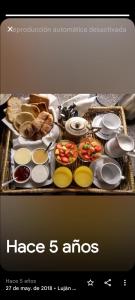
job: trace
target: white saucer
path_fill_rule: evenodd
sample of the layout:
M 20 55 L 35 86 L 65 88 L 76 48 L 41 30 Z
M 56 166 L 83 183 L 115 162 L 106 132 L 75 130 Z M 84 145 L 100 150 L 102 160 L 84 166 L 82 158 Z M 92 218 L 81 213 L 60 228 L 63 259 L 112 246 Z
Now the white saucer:
M 100 127 L 98 128 L 102 127 L 102 124 L 101 124 L 103 116 L 105 115 L 103 114 L 99 114 L 101 115 L 97 115 L 93 120 L 92 123 L 92 127 Z M 95 132 L 95 134 L 100 138 L 104 140 L 108 140 L 115 136 L 117 134 L 113 132 L 112 134 L 105 134 L 100 131 Z
M 97 175 L 96 173 L 97 169 L 101 164 L 110 162 L 116 164 L 121 169 L 120 165 L 119 164 L 115 159 L 111 158 L 106 155 L 102 155 L 101 158 L 97 159 L 97 160 L 92 162 L 90 165 L 90 166 L 92 169 L 94 174 L 94 178 L 93 183 L 99 188 L 108 190 L 112 190 L 116 188 L 118 185 L 119 187 L 120 181 L 116 184 L 114 185 L 112 185 L 104 183 L 99 180 L 98 181 Z
M 96 186 L 101 189 L 108 190 L 114 190 L 120 183 L 119 181 L 117 184 L 113 185 L 109 185 L 100 181 L 99 181 L 97 177 L 94 177 L 93 184 Z

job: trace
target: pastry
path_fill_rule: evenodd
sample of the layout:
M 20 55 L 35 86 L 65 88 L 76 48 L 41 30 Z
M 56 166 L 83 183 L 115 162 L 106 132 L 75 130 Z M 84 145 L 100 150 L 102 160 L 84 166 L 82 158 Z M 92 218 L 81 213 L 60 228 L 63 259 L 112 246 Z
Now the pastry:
M 28 112 L 19 112 L 21 113 L 17 114 L 16 118 L 15 118 L 13 123 L 15 128 L 16 128 L 17 131 L 19 131 L 19 129 L 20 125 L 27 121 L 31 121 L 31 123 L 34 119 L 34 118 L 33 114 L 32 114 Z
M 41 132 L 43 136 L 50 132 L 52 128 L 52 126 L 45 123 L 44 123 L 41 128 Z
M 30 97 L 30 103 L 34 104 L 32 103 L 38 103 L 45 102 L 48 110 L 49 104 L 49 98 L 48 100 L 47 96 L 41 96 L 37 94 L 31 94 Z
M 32 113 L 35 118 L 37 118 L 40 112 L 40 110 L 36 105 L 28 104 L 22 104 L 21 108 L 22 112 L 28 112 Z
M 44 121 L 47 120 L 47 119 L 49 115 L 49 113 L 44 111 L 42 112 L 38 115 L 38 118 Z
M 32 122 L 31 121 L 28 121 L 24 122 L 24 123 L 20 125 L 19 132 L 24 138 L 31 139 L 35 133 L 34 129 L 33 131 Z
M 38 107 L 40 111 L 40 112 L 45 111 L 49 112 L 48 111 L 47 104 L 44 102 L 40 102 L 42 103 L 34 103 L 34 105 Z
M 39 132 L 35 133 L 32 137 L 32 140 L 37 141 L 35 140 L 40 140 L 42 138 L 42 134 L 40 130 Z
M 49 114 L 47 119 L 45 121 L 46 124 L 51 125 L 53 124 L 53 116 L 50 114 Z
M 48 98 L 43 96 L 44 97 L 35 94 L 31 94 L 30 97 L 30 103 L 28 104 L 22 104 L 21 100 L 19 98 L 15 97 L 11 97 L 8 101 L 8 106 L 6 112 L 8 118 L 10 122 L 12 122 L 15 128 L 20 134 L 22 136 L 27 139 L 33 140 L 37 140 L 42 138 L 44 136 L 50 132 L 53 126 L 53 115 L 48 112 L 49 100 Z
M 6 113 L 8 120 L 12 123 L 15 119 L 17 115 L 17 114 L 21 112 L 21 100 L 19 98 L 15 97 L 10 97 L 9 101 L 8 99 L 8 104 L 7 108 Z
M 15 119 L 19 112 L 20 113 L 21 112 L 21 108 L 18 107 L 18 108 L 7 107 L 6 114 L 8 120 L 12 123 L 13 123 Z
M 35 133 L 39 132 L 41 128 L 41 127 L 44 123 L 44 120 L 37 118 L 32 122 L 32 126 Z
M 16 97 L 10 97 L 10 99 L 8 101 L 8 106 L 13 107 L 11 108 L 21 107 L 22 103 L 20 99 Z

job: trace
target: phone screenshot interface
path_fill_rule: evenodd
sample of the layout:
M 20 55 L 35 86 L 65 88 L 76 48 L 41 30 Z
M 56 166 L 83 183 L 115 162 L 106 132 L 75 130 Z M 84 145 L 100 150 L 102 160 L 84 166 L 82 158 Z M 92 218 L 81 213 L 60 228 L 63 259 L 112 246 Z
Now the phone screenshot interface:
M 135 55 L 135 31 L 134 24 L 129 15 L 86 15 L 47 15 L 13 15 L 7 14 L 1 24 L 1 81 L 0 104 L 0 182 L 1 218 L 1 290 L 4 295 L 36 295 L 57 294 L 61 295 L 80 294 L 85 291 L 89 293 L 94 289 L 109 289 L 110 291 L 114 288 L 126 289 L 131 288 L 134 275 L 135 251 L 135 182 Z

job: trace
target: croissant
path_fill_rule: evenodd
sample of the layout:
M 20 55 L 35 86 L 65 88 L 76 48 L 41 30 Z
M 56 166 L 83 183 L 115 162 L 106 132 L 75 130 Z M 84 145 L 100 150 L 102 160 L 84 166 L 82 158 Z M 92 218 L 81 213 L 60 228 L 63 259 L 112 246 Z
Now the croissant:
M 38 118 L 44 121 L 47 119 L 50 114 L 48 112 L 42 111 L 44 112 L 39 113 Z
M 35 107 L 36 105 L 40 111 L 40 112 L 44 111 L 48 112 L 48 110 L 47 106 L 45 102 L 40 102 L 42 103 L 34 103 Z
M 42 138 L 42 134 L 40 130 L 39 132 L 36 132 L 32 137 L 33 140 L 37 140 Z
M 52 126 L 45 123 L 44 123 L 42 127 L 41 128 L 41 132 L 43 135 L 43 136 L 50 132 L 52 128 Z
M 32 126 L 32 122 L 28 121 L 25 122 L 20 126 L 19 131 L 21 135 L 25 138 L 30 139 L 32 138 L 35 132 Z
M 52 125 L 53 123 L 53 117 L 50 113 L 48 117 L 46 121 L 45 119 L 45 123 L 48 125 Z
M 32 122 L 32 127 L 35 133 L 39 132 L 41 128 L 41 127 L 44 123 L 45 122 L 41 119 L 37 118 Z

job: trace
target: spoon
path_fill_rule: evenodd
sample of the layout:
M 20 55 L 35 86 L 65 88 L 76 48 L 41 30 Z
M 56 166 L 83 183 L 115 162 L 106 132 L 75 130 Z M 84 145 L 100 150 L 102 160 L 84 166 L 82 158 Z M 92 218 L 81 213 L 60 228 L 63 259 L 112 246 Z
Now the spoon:
M 52 143 L 51 141 L 45 150 L 46 153 L 47 151 L 50 147 L 52 144 Z
M 135 149 L 131 152 L 127 152 L 126 154 L 131 157 L 134 158 L 135 158 Z
M 3 183 L 2 182 L 2 187 L 4 187 L 10 183 L 17 179 L 18 178 L 14 178 L 10 179 L 10 180 Z
M 57 125 L 59 127 L 63 130 L 65 130 L 65 127 L 61 124 L 57 122 L 54 121 L 53 124 Z

